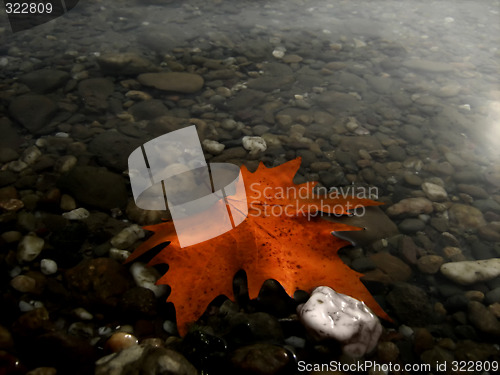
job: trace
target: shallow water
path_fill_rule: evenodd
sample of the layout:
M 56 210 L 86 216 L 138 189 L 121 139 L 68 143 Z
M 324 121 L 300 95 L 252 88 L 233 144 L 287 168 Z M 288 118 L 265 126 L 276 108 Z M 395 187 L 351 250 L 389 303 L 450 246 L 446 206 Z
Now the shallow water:
M 354 244 L 340 252 L 345 263 L 365 275 L 365 284 L 396 324 L 386 323 L 378 350 L 365 358 L 396 363 L 430 363 L 459 360 L 493 363 L 499 360 L 500 279 L 494 276 L 463 285 L 439 271 L 442 263 L 492 259 L 500 257 L 500 169 L 498 165 L 500 125 L 500 2 L 398 1 L 130 1 L 83 1 L 63 16 L 29 30 L 12 33 L 6 15 L 2 12 L 0 62 L 0 164 L 2 303 L 5 307 L 1 323 L 5 339 L 0 345 L 7 362 L 22 358 L 17 371 L 50 365 L 67 372 L 72 362 L 40 350 L 48 343 L 81 361 L 82 373 L 93 373 L 93 363 L 111 350 L 105 343 L 118 326 L 142 340 L 156 338 L 183 354 L 200 372 L 213 373 L 229 368 L 254 374 L 297 373 L 297 361 L 325 363 L 332 359 L 346 361 L 336 344 L 317 345 L 304 331 L 294 314 L 296 302 L 287 300 L 275 285 L 263 292 L 260 301 L 250 302 L 240 295 L 236 308 L 216 302 L 193 335 L 182 341 L 175 338 L 173 307 L 165 304 L 165 288 L 155 298 L 133 284 L 128 265 L 102 264 L 120 275 L 117 289 L 108 293 L 70 281 L 72 273 L 81 272 L 91 280 L 95 275 L 85 273 L 84 259 L 105 258 L 121 261 L 144 240 L 140 235 L 117 247 L 109 241 L 127 226 L 157 223 L 169 213 L 140 210 L 134 203 L 127 170 L 128 155 L 146 141 L 195 123 L 207 162 L 229 162 L 255 169 L 261 160 L 269 168 L 301 156 L 302 163 L 294 182 L 319 181 L 319 187 L 377 188 L 373 198 L 386 204 L 346 222 L 367 228 L 365 232 L 340 234 Z M 272 346 L 281 360 L 257 373 L 255 362 L 239 358 L 252 352 L 254 343 Z M 39 255 L 25 257 L 21 245 L 31 232 L 43 242 Z M 238 306 L 245 312 L 232 320 L 251 327 L 249 332 L 219 316 L 238 314 Z M 139 76 L 155 72 L 190 73 L 176 78 Z M 58 270 L 41 272 L 41 259 L 55 260 Z M 244 136 L 258 137 L 265 151 L 242 142 Z M 86 209 L 82 217 L 68 218 L 68 213 L 77 207 Z M 80 306 L 91 312 L 91 320 L 71 311 Z M 18 275 L 29 275 L 28 285 L 11 283 Z M 266 337 L 262 322 L 268 319 L 273 328 Z M 249 318 L 254 312 L 270 313 L 261 320 Z M 203 356 L 194 352 L 205 344 Z

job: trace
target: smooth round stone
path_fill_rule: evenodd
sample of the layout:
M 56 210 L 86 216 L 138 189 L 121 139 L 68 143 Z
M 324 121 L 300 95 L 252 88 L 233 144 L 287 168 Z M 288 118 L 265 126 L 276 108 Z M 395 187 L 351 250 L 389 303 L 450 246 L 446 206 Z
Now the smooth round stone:
M 427 197 L 428 198 L 432 201 L 443 201 L 447 199 L 447 194 L 446 190 L 442 187 L 436 184 L 429 182 L 425 182 L 421 184 L 422 190 L 423 190 Z
M 122 332 L 117 332 L 112 335 L 107 341 L 105 345 L 105 348 L 114 353 L 119 352 L 125 349 L 138 344 L 138 339 L 133 335 L 128 333 Z
M 421 272 L 428 274 L 434 274 L 438 272 L 440 268 L 441 265 L 443 264 L 444 260 L 441 256 L 435 255 L 427 255 L 420 257 L 417 262 L 417 266 Z
M 45 275 L 50 275 L 56 273 L 58 269 L 57 263 L 53 260 L 49 259 L 42 259 L 40 263 L 41 272 Z
M 75 199 L 69 195 L 65 194 L 64 193 L 61 197 L 60 204 L 60 208 L 65 211 L 71 211 L 77 208 Z
M 69 220 L 82 220 L 87 219 L 90 215 L 89 211 L 84 208 L 78 208 L 68 212 L 62 213 L 62 217 Z
M 17 257 L 18 261 L 23 262 L 30 262 L 34 260 L 38 256 L 42 250 L 45 242 L 42 238 L 40 238 L 33 234 L 31 234 L 24 237 L 21 241 L 18 246 Z
M 36 288 L 36 280 L 28 276 L 24 275 L 18 275 L 11 280 L 10 285 L 16 290 L 23 293 L 29 293 L 33 292 Z
M 406 233 L 415 233 L 415 232 L 423 230 L 425 228 L 425 224 L 422 220 L 418 219 L 411 218 L 407 218 L 402 221 L 398 226 L 401 232 Z

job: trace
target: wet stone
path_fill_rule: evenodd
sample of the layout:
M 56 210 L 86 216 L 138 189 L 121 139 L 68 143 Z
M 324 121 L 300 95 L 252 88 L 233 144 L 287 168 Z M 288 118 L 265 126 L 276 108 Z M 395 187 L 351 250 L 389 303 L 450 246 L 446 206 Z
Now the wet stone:
M 133 286 L 133 281 L 128 271 L 125 267 L 113 260 L 108 258 L 95 258 L 97 259 L 84 260 L 74 267 L 65 272 L 65 277 L 69 289 L 71 290 L 73 298 L 80 302 L 83 306 L 91 306 L 95 305 L 104 306 L 116 307 L 123 294 Z
M 10 103 L 9 110 L 10 115 L 32 133 L 38 133 L 36 132 L 44 133 L 50 129 L 44 129 L 44 128 L 57 110 L 57 105 L 52 100 L 45 96 L 28 94 L 16 98 Z
M 104 209 L 109 209 L 117 207 L 125 207 L 128 199 L 128 193 L 124 178 L 114 173 L 110 172 L 105 169 L 101 168 L 86 166 L 79 166 L 74 168 L 66 175 L 59 180 L 59 184 L 62 188 L 66 189 L 80 202 L 86 205 L 92 206 Z M 95 181 L 99 181 L 98 185 Z
M 81 81 L 78 85 L 78 91 L 85 103 L 85 108 L 90 112 L 98 112 L 106 111 L 108 107 L 107 98 L 113 93 L 114 89 L 114 85 L 112 81 L 105 78 L 91 78 Z
M 129 53 L 106 53 L 101 55 L 96 59 L 99 65 L 104 74 L 119 76 L 120 75 L 135 75 L 148 72 L 153 72 L 158 70 L 158 67 L 146 58 L 135 53 L 127 52 Z
M 142 85 L 156 88 L 165 91 L 171 91 L 183 93 L 194 93 L 198 91 L 203 87 L 204 81 L 202 77 L 196 74 L 189 73 L 170 72 L 166 73 L 148 73 L 140 74 L 137 78 Z
M 480 210 L 472 206 L 467 205 L 458 203 L 454 203 L 449 210 L 450 218 L 460 229 L 472 229 L 480 227 L 485 225 L 486 223 Z
M 88 147 L 90 152 L 97 156 L 100 164 L 106 167 L 122 172 L 128 169 L 128 157 L 132 151 L 143 144 L 143 140 L 120 133 L 109 131 L 100 134 L 93 138 Z
M 402 283 L 396 285 L 392 291 L 388 295 L 386 299 L 393 309 L 397 317 L 403 322 L 410 325 L 420 326 L 425 326 L 435 321 L 434 314 L 432 307 L 425 292 L 420 288 L 410 284 Z
M 40 93 L 44 93 L 52 91 L 62 86 L 66 83 L 69 78 L 69 74 L 66 72 L 58 70 L 46 69 L 41 69 L 31 72 L 27 73 L 19 77 L 19 81 L 20 81 L 27 85 L 33 92 Z
M 147 100 L 138 103 L 129 108 L 129 112 L 133 115 L 136 121 L 145 120 L 151 120 L 168 114 L 168 110 L 161 100 L 155 99 Z
M 290 358 L 288 352 L 284 348 L 268 344 L 256 344 L 248 346 L 242 347 L 234 352 L 231 358 L 231 362 L 235 370 L 244 374 L 269 375 L 273 375 L 278 374 L 283 371 L 290 362 Z
M 491 311 L 486 308 L 482 303 L 475 301 L 470 301 L 468 305 L 468 318 L 476 328 L 485 333 L 491 334 L 496 336 L 500 336 L 500 321 L 495 317 Z
M 398 226 L 399 230 L 403 233 L 408 233 L 406 234 L 413 233 L 423 230 L 425 228 L 425 224 L 422 220 L 418 219 L 411 218 L 407 218 L 402 221 Z

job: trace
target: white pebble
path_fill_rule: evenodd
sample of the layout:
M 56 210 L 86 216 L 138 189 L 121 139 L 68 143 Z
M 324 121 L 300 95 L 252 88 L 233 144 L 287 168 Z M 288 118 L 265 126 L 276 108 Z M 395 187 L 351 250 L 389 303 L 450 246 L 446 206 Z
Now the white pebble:
M 31 146 L 26 149 L 23 153 L 21 160 L 24 162 L 29 165 L 33 165 L 36 161 L 42 154 L 38 147 L 36 146 Z
M 273 50 L 272 54 L 275 58 L 280 59 L 281 59 L 285 56 L 286 50 L 286 48 L 284 47 L 277 47 Z
M 377 317 L 363 302 L 346 295 L 338 293 L 326 286 L 322 286 L 315 289 L 306 303 L 298 306 L 297 311 L 301 321 L 312 336 L 319 340 L 334 338 L 343 344 L 343 352 L 348 355 L 354 357 L 360 357 L 374 349 L 382 332 L 382 327 Z
M 85 320 L 91 320 L 93 319 L 93 315 L 83 308 L 82 307 L 78 307 L 73 310 L 73 314 L 80 319 Z
M 247 150 L 250 151 L 250 155 L 255 155 L 266 150 L 267 146 L 265 141 L 262 137 L 252 136 L 245 136 L 242 140 L 243 147 Z
M 36 140 L 35 144 L 37 147 L 41 147 L 43 148 L 47 146 L 47 140 L 44 138 L 40 138 Z
M 132 253 L 126 250 L 122 250 L 114 248 L 111 248 L 109 252 L 109 257 L 119 262 L 124 262 L 131 254 Z
M 156 281 L 160 278 L 160 274 L 153 267 L 149 267 L 144 264 L 145 263 L 137 262 L 130 267 L 130 271 L 132 275 L 137 286 L 143 287 L 149 289 L 154 293 L 157 298 L 165 294 L 167 290 L 167 285 L 155 285 Z
M 62 138 L 68 138 L 69 136 L 69 134 L 65 132 L 57 132 L 55 135 L 55 137 Z
M 8 165 L 8 169 L 14 172 L 20 172 L 28 167 L 28 164 L 23 161 L 19 160 L 14 160 L 16 161 L 11 161 Z
M 202 142 L 204 150 L 208 152 L 213 155 L 217 155 L 221 154 L 225 147 L 225 145 L 213 140 L 206 139 Z
M 42 250 L 44 245 L 44 240 L 38 237 L 34 234 L 29 234 L 22 239 L 18 245 L 17 258 L 19 262 L 30 262 L 34 260 L 38 256 Z
M 62 215 L 65 219 L 72 220 L 83 220 L 89 217 L 90 214 L 89 211 L 84 208 L 79 208 L 72 210 L 73 211 L 63 213 Z
M 110 242 L 115 248 L 122 249 L 126 249 L 132 245 L 137 240 L 145 237 L 145 232 L 138 224 L 134 224 L 124 229 L 112 238 Z
M 25 312 L 32 311 L 34 308 L 34 306 L 29 303 L 25 301 L 21 300 L 19 303 L 19 308 L 21 312 Z
M 477 282 L 488 281 L 500 276 L 500 258 L 493 258 L 485 260 L 452 262 L 443 264 L 440 269 L 441 273 L 454 282 L 463 285 L 469 285 Z
M 41 272 L 45 275 L 50 275 L 56 273 L 58 269 L 57 263 L 54 260 L 50 259 L 42 259 L 40 264 Z

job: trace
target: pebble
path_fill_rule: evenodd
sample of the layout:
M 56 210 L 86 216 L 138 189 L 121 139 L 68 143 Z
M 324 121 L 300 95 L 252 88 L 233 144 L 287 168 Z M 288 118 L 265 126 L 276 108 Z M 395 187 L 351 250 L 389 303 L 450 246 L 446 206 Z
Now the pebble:
M 297 307 L 297 312 L 302 322 L 308 331 L 318 340 L 323 340 L 328 338 L 332 338 L 340 341 L 343 345 L 343 352 L 353 357 L 360 357 L 374 349 L 382 332 L 382 327 L 377 317 L 364 303 L 346 295 L 338 293 L 326 286 L 315 288 L 307 302 Z
M 422 197 L 417 197 L 415 198 L 406 198 L 391 206 L 386 211 L 387 215 L 394 217 L 395 216 L 405 215 L 410 216 L 417 216 L 422 213 L 429 214 L 433 212 L 433 207 L 432 203 L 429 199 Z
M 45 242 L 43 239 L 31 233 L 23 238 L 19 243 L 17 253 L 17 258 L 19 262 L 30 262 L 34 260 L 41 252 L 44 246 Z
M 65 173 L 69 172 L 72 168 L 76 166 L 78 160 L 75 156 L 71 155 L 65 155 L 58 159 L 55 164 L 54 167 L 55 170 L 60 173 Z
M 472 324 L 479 330 L 488 334 L 492 334 L 500 337 L 500 322 L 492 312 L 485 306 L 481 303 L 476 301 L 470 301 L 468 304 L 468 317 Z
M 131 375 L 148 374 L 190 375 L 197 375 L 198 371 L 184 356 L 174 350 L 161 347 L 148 346 L 142 345 L 133 345 L 123 350 L 101 358 L 95 363 L 95 375 L 115 375 L 126 373 Z
M 36 290 L 36 280 L 28 276 L 24 275 L 18 275 L 11 280 L 10 285 L 16 290 L 23 293 L 30 293 Z
M 57 263 L 54 260 L 50 259 L 42 259 L 40 263 L 40 267 L 41 271 L 44 275 L 51 275 L 56 273 L 58 269 Z
M 446 191 L 443 187 L 433 183 L 429 182 L 424 182 L 421 186 L 423 190 L 427 197 L 428 198 L 432 201 L 436 201 L 438 202 L 447 200 L 448 196 Z
M 116 332 L 106 341 L 105 348 L 106 349 L 111 352 L 116 353 L 135 345 L 138 345 L 138 339 L 131 334 L 123 332 Z
M 138 224 L 134 224 L 124 229 L 116 235 L 110 240 L 111 243 L 115 248 L 123 250 L 128 248 L 134 243 L 138 240 L 145 237 L 145 232 Z
M 420 257 L 417 262 L 417 266 L 422 273 L 430 274 L 434 274 L 438 272 L 442 264 L 443 264 L 444 260 L 441 256 L 435 255 L 426 255 L 421 257 Z
M 77 208 L 74 198 L 67 194 L 62 194 L 60 202 L 60 206 L 61 210 L 66 211 L 71 211 Z
M 73 314 L 78 318 L 82 320 L 92 320 L 94 316 L 85 309 L 81 307 L 80 307 L 73 309 Z
M 109 257 L 119 262 L 123 263 L 131 254 L 132 253 L 126 250 L 122 250 L 114 248 L 110 248 L 112 249 L 109 249 Z
M 474 229 L 486 225 L 486 222 L 480 210 L 472 206 L 459 203 L 454 203 L 449 210 L 449 214 L 451 221 L 455 223 L 459 229 Z
M 266 150 L 267 146 L 265 141 L 262 137 L 252 136 L 245 136 L 242 140 L 243 147 L 248 151 L 249 151 L 251 156 L 254 156 Z
M 78 208 L 68 212 L 62 213 L 62 217 L 69 220 L 82 220 L 87 219 L 90 215 L 89 211 L 84 208 Z
M 41 150 L 36 146 L 29 146 L 23 153 L 21 160 L 22 161 L 29 165 L 33 165 L 42 154 Z
M 200 75 L 190 73 L 172 72 L 165 73 L 144 73 L 139 75 L 137 79 L 142 85 L 156 88 L 160 90 L 184 93 L 195 93 L 203 88 L 204 80 Z
M 206 152 L 208 152 L 213 155 L 218 155 L 222 153 L 225 147 L 225 145 L 218 142 L 214 140 L 205 139 L 202 143 L 203 147 Z
M 130 267 L 130 271 L 135 281 L 136 285 L 150 290 L 154 293 L 157 298 L 165 294 L 167 290 L 167 285 L 156 285 L 156 281 L 160 278 L 160 274 L 153 267 L 149 267 L 143 263 L 136 262 Z
M 492 259 L 472 261 L 466 261 L 446 263 L 441 266 L 440 269 L 441 273 L 451 280 L 462 285 L 469 285 L 478 282 L 490 280 L 500 276 L 500 258 L 492 258 Z

